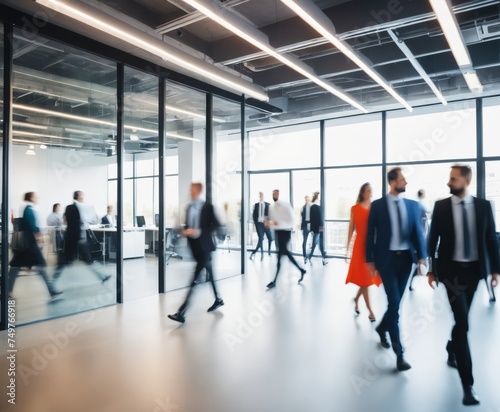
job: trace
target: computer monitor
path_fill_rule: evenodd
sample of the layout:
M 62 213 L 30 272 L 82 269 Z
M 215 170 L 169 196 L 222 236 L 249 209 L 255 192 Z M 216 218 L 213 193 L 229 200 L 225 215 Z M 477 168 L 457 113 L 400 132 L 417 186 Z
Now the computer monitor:
M 144 216 L 136 216 L 137 226 L 140 227 L 144 227 L 146 224 Z
M 159 214 L 155 214 L 154 221 L 155 219 L 155 226 L 158 227 L 159 227 Z

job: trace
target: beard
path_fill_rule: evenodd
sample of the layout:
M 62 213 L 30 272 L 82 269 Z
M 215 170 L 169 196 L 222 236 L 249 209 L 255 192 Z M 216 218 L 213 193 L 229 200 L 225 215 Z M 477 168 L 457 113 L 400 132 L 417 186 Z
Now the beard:
M 395 191 L 398 193 L 404 193 L 406 191 L 406 187 L 402 186 L 404 187 L 395 187 Z
M 273 200 L 274 202 L 278 201 L 278 198 L 273 196 Z
M 465 190 L 465 188 L 464 187 L 460 188 L 451 188 L 450 186 L 450 193 L 453 195 L 459 196 L 463 194 Z

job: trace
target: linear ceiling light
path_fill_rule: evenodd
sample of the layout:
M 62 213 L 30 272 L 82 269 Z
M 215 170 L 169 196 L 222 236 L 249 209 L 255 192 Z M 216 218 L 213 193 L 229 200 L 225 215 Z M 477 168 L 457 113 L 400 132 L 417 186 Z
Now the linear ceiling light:
M 435 13 L 444 35 L 453 54 L 459 66 L 470 66 L 472 63 L 457 21 L 447 0 L 429 0 L 430 3 Z
M 338 38 L 333 24 L 329 18 L 324 14 L 320 8 L 308 0 L 280 0 L 286 5 L 321 35 L 333 44 L 334 46 L 359 67 L 371 78 L 406 108 L 410 113 L 413 109 L 406 101 L 403 97 L 398 94 L 381 76 L 370 67 L 371 63 L 369 63 L 365 57 L 358 53 L 345 41 Z
M 160 40 L 148 35 L 141 31 L 130 26 L 127 26 L 122 22 L 102 13 L 95 9 L 80 3 L 77 6 L 69 5 L 62 1 L 56 0 L 36 0 L 36 2 L 67 16 L 75 19 L 110 35 L 151 53 L 170 63 L 174 63 L 183 68 L 221 84 L 262 101 L 267 101 L 270 99 L 261 87 L 224 72 L 209 64 L 185 53 L 180 50 L 170 46 Z
M 479 93 L 483 91 L 483 86 L 480 81 L 475 71 L 473 70 L 463 73 L 463 75 L 469 88 L 472 92 Z
M 407 58 L 408 60 L 419 74 L 429 86 L 436 96 L 441 102 L 443 105 L 447 105 L 447 101 L 431 79 L 427 73 L 403 40 L 397 37 L 397 35 L 389 28 L 388 33 L 394 42 L 400 49 Z
M 314 72 L 311 67 L 304 63 L 299 59 L 292 56 L 280 54 L 270 45 L 266 35 L 255 28 L 246 22 L 238 18 L 226 9 L 206 0 L 182 0 L 201 12 L 208 17 L 246 41 L 255 46 L 312 81 L 318 85 L 351 105 L 364 112 L 369 112 L 362 105 L 333 85 L 319 78 Z
M 471 59 L 461 31 L 451 6 L 448 0 L 429 0 L 449 46 L 456 61 L 463 75 L 470 90 L 475 93 L 481 92 L 483 87 L 473 68 Z

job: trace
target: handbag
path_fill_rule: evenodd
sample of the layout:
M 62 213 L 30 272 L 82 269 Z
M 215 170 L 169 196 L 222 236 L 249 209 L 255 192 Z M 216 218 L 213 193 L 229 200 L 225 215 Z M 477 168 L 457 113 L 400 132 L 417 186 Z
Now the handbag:
M 28 238 L 29 233 L 22 231 L 14 231 L 12 234 L 11 243 L 11 247 L 12 251 L 16 253 L 28 250 L 30 245 L 29 244 L 29 236 Z

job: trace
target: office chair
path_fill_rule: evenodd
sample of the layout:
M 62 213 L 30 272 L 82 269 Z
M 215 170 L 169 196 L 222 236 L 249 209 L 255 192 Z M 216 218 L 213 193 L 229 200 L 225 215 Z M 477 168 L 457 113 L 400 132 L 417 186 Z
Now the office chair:
M 166 264 L 168 265 L 171 258 L 179 259 L 182 260 L 183 256 L 175 252 L 175 248 L 178 241 L 181 237 L 180 230 L 176 229 L 167 229 L 167 238 L 170 233 L 170 242 L 167 248 L 166 253 Z
M 136 220 L 138 228 L 139 227 L 144 227 L 146 225 L 145 218 L 144 216 L 136 216 Z

